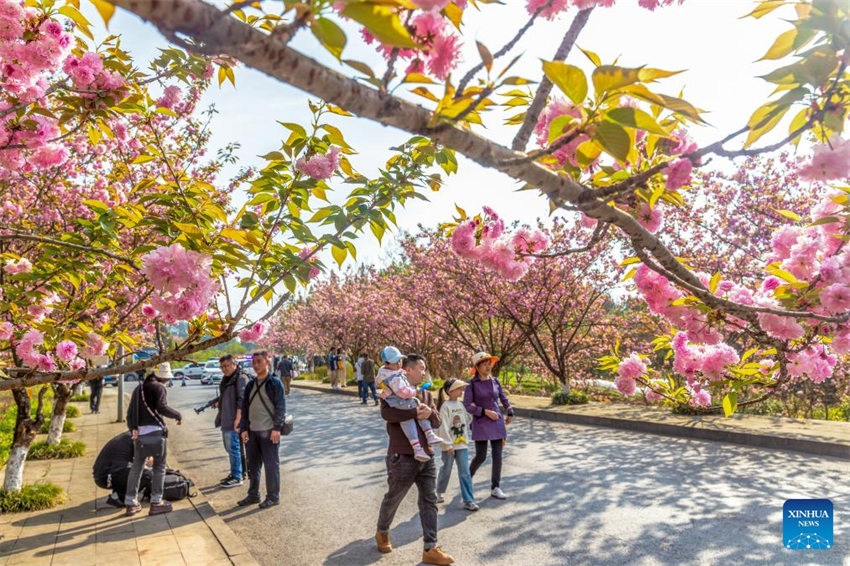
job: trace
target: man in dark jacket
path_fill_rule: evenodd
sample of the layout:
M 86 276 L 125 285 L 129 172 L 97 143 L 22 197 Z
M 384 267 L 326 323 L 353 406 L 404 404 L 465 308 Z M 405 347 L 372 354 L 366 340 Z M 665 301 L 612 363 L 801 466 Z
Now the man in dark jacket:
M 375 405 L 378 405 L 378 397 L 376 391 L 375 378 L 376 380 L 376 370 L 375 363 L 370 357 L 368 353 L 364 353 L 361 365 L 361 372 L 363 379 L 363 383 L 361 393 L 361 398 L 362 404 L 367 404 L 367 399 L 370 393 L 373 399 Z
M 219 485 L 226 488 L 242 486 L 244 474 L 243 465 L 243 450 L 238 432 L 247 380 L 232 355 L 227 354 L 219 359 L 220 367 L 224 376 L 219 386 L 218 413 L 216 417 L 216 426 L 220 426 L 222 434 L 223 443 L 230 460 L 230 474 L 221 480 Z
M 106 443 L 98 455 L 93 466 L 93 477 L 96 485 L 104 489 L 111 489 L 112 493 L 108 497 L 106 503 L 115 507 L 123 508 L 128 479 L 134 456 L 134 444 L 131 433 L 127 431 L 114 437 Z
M 386 427 L 389 438 L 388 453 L 386 460 L 389 488 L 382 501 L 377 524 L 376 540 L 379 551 L 383 553 L 392 552 L 389 530 L 398 507 L 413 484 L 417 485 L 419 514 L 424 536 L 424 549 L 421 561 L 426 564 L 445 565 L 451 564 L 455 561 L 437 545 L 437 496 L 436 491 L 437 469 L 434 457 L 423 463 L 415 459 L 413 448 L 402 430 L 400 422 L 408 420 L 429 419 L 434 430 L 440 428 L 441 420 L 430 392 L 419 388 L 417 394 L 420 404 L 414 409 L 399 409 L 391 407 L 385 401 L 381 400 L 381 415 L 387 423 Z M 395 347 L 386 347 L 382 353 L 382 360 L 393 363 L 403 360 L 402 367 L 410 384 L 415 387 L 423 381 L 426 368 L 424 358 L 416 353 L 404 357 Z M 422 430 L 418 427 L 420 444 L 429 455 L 435 454 Z
M 278 365 L 278 373 L 284 385 L 285 394 L 289 396 L 293 369 L 293 364 L 288 355 L 283 355 Z
M 257 375 L 256 379 L 249 382 L 245 390 L 240 424 L 239 429 L 243 440 L 246 444 L 246 452 L 249 480 L 248 496 L 238 502 L 239 507 L 259 503 L 259 508 L 265 509 L 279 504 L 280 479 L 279 462 L 279 451 L 280 433 L 285 417 L 285 397 L 283 385 L 277 377 L 269 373 L 269 356 L 265 350 L 253 354 L 252 365 Z M 266 499 L 260 503 L 260 477 L 262 466 L 266 469 Z
M 89 379 L 90 391 L 90 409 L 91 413 L 95 414 L 99 413 L 99 409 L 103 388 L 104 379 L 102 377 L 90 380 Z
M 134 515 L 142 510 L 137 496 L 145 460 L 149 457 L 153 457 L 153 474 L 151 492 L 151 502 L 149 514 L 153 515 L 171 512 L 172 508 L 170 503 L 162 500 L 166 465 L 166 444 L 167 430 L 163 417 L 175 419 L 178 425 L 182 424 L 182 414 L 167 405 L 167 394 L 164 386 L 173 376 L 168 362 L 156 366 L 154 370 L 133 392 L 127 411 L 127 425 L 134 442 L 134 457 L 128 481 L 125 499 L 127 516 Z

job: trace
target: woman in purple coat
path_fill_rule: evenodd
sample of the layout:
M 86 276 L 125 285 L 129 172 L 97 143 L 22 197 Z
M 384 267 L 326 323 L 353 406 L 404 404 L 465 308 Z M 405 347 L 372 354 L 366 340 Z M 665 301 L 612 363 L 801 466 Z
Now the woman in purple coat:
M 497 378 L 491 375 L 492 365 L 500 359 L 480 351 L 473 356 L 474 376 L 464 393 L 464 404 L 468 412 L 473 416 L 472 429 L 472 438 L 475 442 L 475 456 L 469 468 L 472 476 L 486 459 L 488 441 L 492 450 L 491 495 L 498 499 L 506 499 L 505 495 L 500 488 L 500 481 L 502 462 L 502 451 L 506 436 L 506 427 L 513 418 L 513 410 Z M 500 410 L 499 401 L 504 409 L 505 414 Z

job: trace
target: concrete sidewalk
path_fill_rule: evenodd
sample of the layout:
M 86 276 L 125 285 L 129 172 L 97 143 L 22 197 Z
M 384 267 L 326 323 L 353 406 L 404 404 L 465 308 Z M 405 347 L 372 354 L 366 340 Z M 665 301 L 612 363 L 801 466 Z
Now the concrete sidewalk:
M 766 448 L 789 450 L 850 460 L 850 423 L 737 414 L 725 419 L 722 415 L 696 416 L 673 415 L 668 410 L 615 403 L 595 403 L 571 406 L 552 406 L 549 397 L 510 395 L 517 416 L 584 425 L 608 427 L 640 432 L 735 443 Z M 330 385 L 315 381 L 293 380 L 292 386 L 326 392 L 357 396 L 356 386 L 340 390 L 331 390 Z
M 116 423 L 116 389 L 108 387 L 104 390 L 100 415 L 89 415 L 88 403 L 75 403 L 83 415 L 73 420 L 78 430 L 65 436 L 87 443 L 86 455 L 77 459 L 27 462 L 25 469 L 25 484 L 48 480 L 66 490 L 68 501 L 60 507 L 44 511 L 0 515 L 0 566 L 101 566 L 177 566 L 194 565 L 215 566 L 253 566 L 257 564 L 244 545 L 218 515 L 202 494 L 174 503 L 174 511 L 166 515 L 148 516 L 146 503 L 143 512 L 133 517 L 125 517 L 122 510 L 106 505 L 105 501 L 108 491 L 95 487 L 92 478 L 92 465 L 101 447 L 111 438 L 125 429 L 125 423 Z M 168 466 L 174 468 L 180 468 L 173 454 L 168 454 Z

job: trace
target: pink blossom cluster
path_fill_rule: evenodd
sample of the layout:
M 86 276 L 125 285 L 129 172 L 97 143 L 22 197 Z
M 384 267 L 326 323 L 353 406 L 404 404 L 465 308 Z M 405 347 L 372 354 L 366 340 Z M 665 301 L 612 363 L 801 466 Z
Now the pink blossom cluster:
M 243 329 L 238 334 L 240 341 L 247 343 L 248 342 L 257 343 L 266 333 L 268 331 L 269 325 L 266 321 L 260 320 L 250 326 Z
M 527 0 L 526 6 L 528 13 L 533 14 L 542 7 L 547 6 L 542 10 L 541 15 L 551 20 L 572 6 L 576 7 L 579 10 L 583 10 L 598 7 L 610 7 L 614 5 L 615 0 L 550 0 L 532 0 Z M 638 4 L 644 8 L 653 11 L 657 8 L 662 7 L 669 6 L 675 3 L 681 4 L 684 0 L 638 0 Z
M 163 320 L 168 324 L 181 320 L 189 320 L 203 313 L 212 301 L 219 288 L 218 284 L 211 277 L 212 258 L 207 255 L 186 249 L 178 244 L 158 248 L 142 257 L 142 272 L 147 277 L 154 289 L 150 302 L 153 308 L 162 315 Z
M 314 249 L 306 247 L 301 249 L 299 253 L 299 257 L 306 260 L 312 265 L 313 261 L 314 253 Z M 320 272 L 319 267 L 311 266 L 310 270 L 307 277 L 311 280 L 318 276 Z
M 0 341 L 6 341 L 10 340 L 13 335 L 14 329 L 13 325 L 9 322 L 2 322 L 0 325 Z
M 844 140 L 836 133 L 830 139 L 828 144 L 822 144 L 815 147 L 811 160 L 800 167 L 799 172 L 802 179 L 812 181 L 844 180 L 850 178 L 850 140 Z
M 86 337 L 84 347 L 82 353 L 84 358 L 91 359 L 100 356 L 105 355 L 108 349 L 109 343 L 104 340 L 102 336 L 94 332 L 89 332 Z
M 32 265 L 30 261 L 25 258 L 21 258 L 17 260 L 9 260 L 4 266 L 4 271 L 9 274 L 25 273 L 29 273 L 32 269 Z
M 543 110 L 535 127 L 538 145 L 544 147 L 549 146 L 549 133 L 552 121 L 561 116 L 571 116 L 579 122 L 581 117 L 581 109 L 573 104 L 556 97 Z M 577 147 L 591 138 L 585 134 L 580 134 L 565 145 L 553 152 L 552 156 L 556 158 L 561 167 L 567 162 L 575 167 L 579 167 L 576 158 Z M 569 134 L 570 127 L 564 129 L 564 134 Z
M 316 153 L 308 158 L 304 157 L 300 158 L 296 163 L 297 170 L 315 180 L 326 180 L 330 178 L 339 166 L 341 159 L 340 148 L 335 146 L 331 146 L 326 154 Z
M 419 13 L 410 22 L 413 40 L 420 46 L 416 49 L 398 49 L 397 58 L 410 61 L 406 73 L 427 73 L 444 81 L 460 62 L 461 41 L 458 35 L 453 32 L 451 23 L 439 13 L 439 9 L 449 3 L 438 0 L 420 0 L 421 7 L 426 9 L 426 5 L 434 5 L 434 9 Z M 379 43 L 379 50 L 387 60 L 391 57 L 395 47 Z M 363 27 L 361 34 L 367 44 L 371 44 L 377 40 Z M 454 2 L 460 6 L 461 2 Z
M 458 225 L 452 235 L 451 241 L 452 249 L 458 256 L 469 259 L 475 259 L 487 268 L 512 281 L 520 280 L 529 269 L 532 259 L 526 255 L 520 255 L 538 253 L 548 246 L 548 240 L 541 232 L 522 229 L 511 236 L 506 235 L 504 222 L 490 207 L 484 207 L 485 215 L 483 221 L 479 219 L 470 219 Z
M 687 333 L 678 333 L 674 338 L 672 344 L 674 355 L 674 370 L 688 379 L 689 384 L 700 375 L 709 381 L 717 381 L 725 378 L 726 370 L 728 366 L 737 364 L 740 360 L 738 353 L 730 346 L 724 343 L 712 344 L 689 344 Z
M 829 353 L 823 344 L 814 344 L 799 352 L 788 354 L 788 375 L 792 377 L 799 377 L 806 375 L 813 383 L 821 383 L 831 377 L 838 360 L 837 356 Z
M 630 396 L 634 394 L 636 389 L 636 379 L 640 378 L 646 371 L 646 366 L 642 359 L 636 354 L 632 353 L 630 356 L 621 361 L 618 367 L 618 375 L 615 380 L 615 384 L 618 390 L 625 395 Z
M 173 85 L 165 88 L 162 96 L 157 101 L 157 106 L 166 108 L 170 110 L 174 110 L 180 102 L 182 97 L 182 90 L 178 87 Z

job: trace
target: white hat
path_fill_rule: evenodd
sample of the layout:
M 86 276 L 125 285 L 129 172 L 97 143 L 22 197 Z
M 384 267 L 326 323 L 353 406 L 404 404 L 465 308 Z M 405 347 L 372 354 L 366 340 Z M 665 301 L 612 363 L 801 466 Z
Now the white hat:
M 500 358 L 497 356 L 492 356 L 488 353 L 483 351 L 475 354 L 472 359 L 473 367 L 475 367 L 480 363 L 488 359 L 494 364 L 498 362 Z
M 154 374 L 157 378 L 164 379 L 172 379 L 173 376 L 169 362 L 164 362 L 157 365 L 154 370 Z

